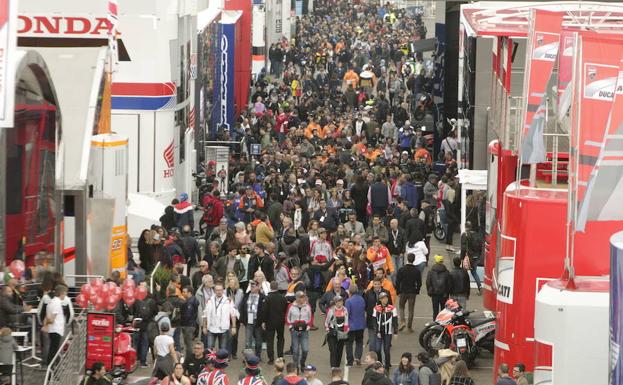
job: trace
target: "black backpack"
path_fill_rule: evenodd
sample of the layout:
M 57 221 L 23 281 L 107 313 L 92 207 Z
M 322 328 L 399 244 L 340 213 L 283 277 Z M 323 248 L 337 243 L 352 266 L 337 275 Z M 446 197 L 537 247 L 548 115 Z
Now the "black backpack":
M 434 215 L 432 207 L 431 208 L 430 206 L 423 209 L 422 209 L 425 215 L 425 219 L 424 220 L 427 233 L 432 233 L 434 230 L 435 226 L 434 219 Z
M 470 231 L 467 235 L 466 243 L 467 251 L 469 256 L 474 259 L 479 259 L 481 255 L 484 241 L 481 236 L 479 232 L 475 231 Z
M 145 322 L 149 321 L 152 317 L 153 316 L 151 303 L 151 299 L 144 299 L 146 300 L 139 301 L 136 316 L 140 318 Z

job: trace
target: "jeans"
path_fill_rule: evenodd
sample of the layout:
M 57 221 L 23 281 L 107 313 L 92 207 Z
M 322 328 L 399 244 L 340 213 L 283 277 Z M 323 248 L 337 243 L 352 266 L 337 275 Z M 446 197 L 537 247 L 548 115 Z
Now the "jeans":
M 361 360 L 363 352 L 363 343 L 364 329 L 360 330 L 350 331 L 348 332 L 349 337 L 346 343 L 346 357 L 347 365 L 352 366 L 354 359 Z M 353 355 L 353 342 L 355 346 L 354 353 Z
M 245 327 L 245 349 L 252 349 L 255 342 L 255 352 L 258 359 L 261 355 L 262 343 L 262 329 L 260 325 L 254 324 L 247 324 Z
M 391 344 L 393 335 L 389 334 L 385 335 L 374 335 L 373 338 L 375 339 L 376 351 L 379 361 L 383 362 L 386 369 L 389 369 L 391 365 Z M 383 353 L 383 360 L 381 360 L 381 353 Z
M 140 364 L 145 366 L 147 362 L 147 356 L 149 349 L 149 334 L 147 330 L 147 325 L 146 327 L 141 328 L 133 334 L 134 344 L 139 358 Z
M 417 294 L 413 293 L 402 293 L 399 297 L 399 306 L 400 320 L 403 325 L 406 319 L 407 326 L 410 330 L 412 328 L 414 315 L 414 308 Z M 406 307 L 408 303 L 408 318 L 406 318 Z
M 312 313 L 315 314 L 316 308 L 316 304 L 323 294 L 323 293 L 315 291 L 309 290 L 307 291 L 308 295 L 309 303 L 312 310 Z
M 391 256 L 394 267 L 394 272 L 391 276 L 392 282 L 395 287 L 396 284 L 396 280 L 397 272 L 403 265 L 403 258 L 399 255 L 393 255 Z
M 209 349 L 216 348 L 216 343 L 218 342 L 219 349 L 228 349 L 228 342 L 229 332 L 219 333 L 212 333 L 208 331 L 207 336 L 207 343 L 206 347 Z
M 471 265 L 471 269 L 470 270 L 471 274 L 475 281 L 478 288 L 479 289 L 481 289 L 481 282 L 479 277 L 477 273 L 477 262 L 478 261 L 474 260 Z
M 431 297 L 433 312 L 433 320 L 435 320 L 439 312 L 443 309 L 448 298 L 447 296 L 432 295 Z
M 424 271 L 427 266 L 427 263 L 425 262 L 419 263 L 421 264 L 416 265 L 416 267 L 420 272 L 421 276 L 424 277 Z
M 284 357 L 284 326 L 279 326 L 281 327 L 273 328 L 267 327 L 266 334 L 267 350 L 268 360 L 273 362 L 275 358 L 274 353 L 274 345 L 275 333 L 277 338 L 277 357 Z
M 195 331 L 195 326 L 182 326 L 177 329 L 181 329 L 181 332 L 184 343 L 184 351 L 185 355 L 189 357 L 192 353 L 192 349 L 193 339 Z
M 377 343 L 375 334 L 375 330 L 373 329 L 368 328 L 368 346 L 369 346 L 368 350 L 371 351 L 377 351 L 377 347 L 376 349 Z
M 48 364 L 51 362 L 60 348 L 61 343 L 62 335 L 61 335 L 57 333 L 48 333 L 50 340 L 50 345 L 48 355 Z
M 49 334 L 41 329 L 40 337 L 42 353 L 42 362 L 47 363 L 49 358 L 48 357 L 49 353 L 50 341 Z
M 330 355 L 330 366 L 333 368 L 337 368 L 341 366 L 341 360 L 343 353 L 344 348 L 345 340 L 341 340 L 336 337 L 338 336 L 327 335 L 327 343 L 329 347 Z
M 309 336 L 308 331 L 299 332 L 291 329 L 292 349 L 292 361 L 300 368 L 304 368 L 309 349 Z
M 181 328 L 179 327 L 175 327 L 177 328 L 173 328 L 173 334 L 174 344 L 176 352 L 180 352 L 182 351 L 181 346 Z

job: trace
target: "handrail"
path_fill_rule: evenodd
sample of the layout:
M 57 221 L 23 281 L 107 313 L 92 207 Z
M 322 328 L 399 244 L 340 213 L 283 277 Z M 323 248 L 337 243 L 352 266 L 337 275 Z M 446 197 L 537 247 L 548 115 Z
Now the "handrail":
M 150 292 L 153 293 L 154 293 L 153 287 L 154 281 L 154 272 L 158 269 L 160 265 L 160 261 L 158 261 L 158 262 L 152 271 L 150 275 Z

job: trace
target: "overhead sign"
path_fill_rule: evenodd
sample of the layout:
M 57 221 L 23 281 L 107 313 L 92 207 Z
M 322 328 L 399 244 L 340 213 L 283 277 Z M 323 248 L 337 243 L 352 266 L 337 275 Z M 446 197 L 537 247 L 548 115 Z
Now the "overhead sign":
M 17 9 L 17 1 L 5 0 L 0 0 L 0 127 L 9 127 L 13 126 L 14 99 L 15 93 L 14 87 L 15 79 L 15 57 L 16 47 L 15 20 Z
M 107 38 L 112 28 L 112 23 L 105 15 L 98 17 L 91 15 L 74 15 L 70 16 L 52 15 L 37 15 L 19 14 L 17 21 L 17 30 L 20 37 L 56 37 L 60 36 L 82 38 L 92 38 L 96 37 Z
M 103 362 L 107 369 L 111 369 L 113 365 L 114 339 L 115 318 L 113 313 L 94 313 L 88 312 L 87 318 L 86 353 L 86 368 L 91 368 L 95 362 Z

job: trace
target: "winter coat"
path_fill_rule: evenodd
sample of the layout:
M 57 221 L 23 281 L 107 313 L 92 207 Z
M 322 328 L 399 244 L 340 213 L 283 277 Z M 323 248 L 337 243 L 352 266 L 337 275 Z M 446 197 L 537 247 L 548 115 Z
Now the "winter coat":
M 188 201 L 184 201 L 179 203 L 174 206 L 174 214 L 176 227 L 181 230 L 185 225 L 189 225 L 194 230 L 194 209 L 192 204 Z
M 284 328 L 286 313 L 288 307 L 288 303 L 284 295 L 278 292 L 270 292 L 266 298 L 262 310 L 263 310 L 262 319 L 266 324 L 266 328 L 269 329 Z
M 396 281 L 396 289 L 398 294 L 419 294 L 422 282 L 421 272 L 415 265 L 411 264 L 406 264 L 398 270 Z
M 429 296 L 448 296 L 452 287 L 452 284 L 449 271 L 444 264 L 440 263 L 435 263 L 428 273 L 426 280 L 427 291 Z
M 391 202 L 391 195 L 388 187 L 386 183 L 382 182 L 376 182 L 370 186 L 370 190 L 369 194 L 370 196 L 370 206 L 374 209 L 385 211 L 389 206 Z
M 419 374 L 418 370 L 414 366 L 413 370 L 407 373 L 401 372 L 399 367 L 395 369 L 392 375 L 392 381 L 393 385 L 419 385 Z
M 267 254 L 265 253 L 261 255 L 252 255 L 249 261 L 248 266 L 247 276 L 249 280 L 253 279 L 255 272 L 260 268 L 265 275 L 266 281 L 271 282 L 274 278 L 274 262 L 272 258 Z
M 366 328 L 366 303 L 362 295 L 358 293 L 355 293 L 349 298 L 345 302 L 345 307 L 347 308 L 349 317 L 349 330 L 354 331 L 362 330 Z
M 469 276 L 466 270 L 461 267 L 454 267 L 450 272 L 451 284 L 450 295 L 460 295 L 465 296 L 469 299 L 470 289 L 470 283 Z
M 365 305 L 366 307 L 367 325 L 368 329 L 375 329 L 376 320 L 373 316 L 373 312 L 375 307 L 378 303 L 378 295 L 381 292 L 389 293 L 387 290 L 383 289 L 377 294 L 373 289 L 368 289 L 364 294 Z
M 363 385 L 392 385 L 392 383 L 388 377 L 384 374 L 379 373 L 375 371 L 372 371 L 368 377 L 362 384 Z
M 245 294 L 238 308 L 239 313 L 240 315 L 239 319 L 241 324 L 247 325 L 248 319 L 248 315 L 247 302 L 251 293 L 245 293 Z M 256 316 L 257 317 L 254 321 L 254 325 L 260 325 L 263 321 L 262 316 L 264 313 L 263 307 L 265 306 L 265 302 L 266 296 L 260 292 L 259 294 L 258 305 Z
M 227 269 L 228 263 L 230 256 L 224 256 L 217 259 L 215 263 L 213 268 L 219 278 L 220 277 L 225 278 L 227 274 Z M 246 272 L 243 264 L 240 258 L 234 257 L 235 261 L 234 260 L 233 271 L 239 281 L 243 278 Z

